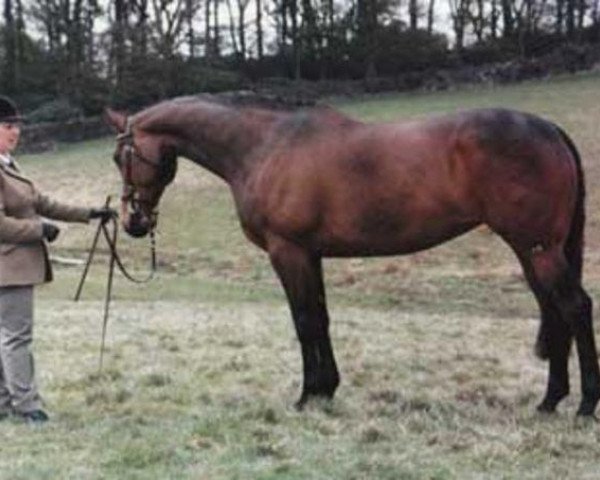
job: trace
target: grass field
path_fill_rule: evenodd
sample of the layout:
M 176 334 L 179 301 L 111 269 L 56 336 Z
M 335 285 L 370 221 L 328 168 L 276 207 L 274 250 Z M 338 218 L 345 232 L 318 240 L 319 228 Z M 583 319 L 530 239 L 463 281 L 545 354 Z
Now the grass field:
M 578 364 L 572 357 L 572 394 L 553 417 L 536 415 L 535 407 L 545 389 L 546 365 L 533 356 L 532 347 L 538 323 L 536 305 L 508 248 L 484 228 L 435 249 L 402 258 L 330 260 L 325 263 L 333 338 L 343 381 L 333 403 L 312 404 L 301 414 L 291 407 L 299 394 L 301 378 L 300 354 L 282 292 L 265 256 L 242 238 L 226 186 L 203 170 L 182 160 L 179 175 L 162 202 L 158 241 L 160 272 L 156 281 L 141 287 L 117 279 L 103 374 L 97 373 L 102 301 L 106 272 L 105 248 L 95 263 L 81 303 L 71 302 L 81 269 L 57 266 L 55 283 L 37 290 L 35 348 L 38 377 L 53 422 L 39 429 L 8 421 L 0 423 L 0 479 L 494 479 L 599 478 L 600 426 L 573 420 L 579 396 Z M 406 118 L 473 107 L 497 105 L 535 112 L 560 124 L 572 135 L 582 154 L 588 185 L 588 215 L 585 285 L 595 299 L 600 299 L 600 75 L 586 75 L 507 87 L 412 95 L 385 95 L 357 100 L 332 99 L 341 110 L 370 121 Z M 65 201 L 101 205 L 107 193 L 118 194 L 119 179 L 111 163 L 112 139 L 62 147 L 55 153 L 22 157 L 21 164 L 42 189 Z M 52 251 L 61 257 L 84 258 L 94 227 L 67 224 Z M 141 273 L 147 268 L 147 243 L 123 238 L 123 253 Z

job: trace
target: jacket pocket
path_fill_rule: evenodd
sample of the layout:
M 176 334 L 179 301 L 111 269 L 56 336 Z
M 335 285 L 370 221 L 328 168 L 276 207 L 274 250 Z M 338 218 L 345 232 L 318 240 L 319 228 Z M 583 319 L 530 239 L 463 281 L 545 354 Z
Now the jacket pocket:
M 9 253 L 19 246 L 17 245 L 19 244 L 9 243 L 0 243 L 0 255 L 5 255 Z

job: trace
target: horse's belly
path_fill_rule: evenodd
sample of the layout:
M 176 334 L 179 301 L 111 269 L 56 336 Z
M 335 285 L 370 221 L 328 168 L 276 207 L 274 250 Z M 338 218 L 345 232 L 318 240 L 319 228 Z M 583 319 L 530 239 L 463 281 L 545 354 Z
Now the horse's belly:
M 431 224 L 400 228 L 394 231 L 388 230 L 391 225 L 380 224 L 381 229 L 368 232 L 357 230 L 343 233 L 329 232 L 323 232 L 315 240 L 313 248 L 319 251 L 323 256 L 338 257 L 361 256 L 379 256 L 403 254 L 411 253 L 430 248 L 460 235 L 477 226 L 481 222 L 473 220 L 455 221 L 456 222 L 441 221 L 436 224 Z

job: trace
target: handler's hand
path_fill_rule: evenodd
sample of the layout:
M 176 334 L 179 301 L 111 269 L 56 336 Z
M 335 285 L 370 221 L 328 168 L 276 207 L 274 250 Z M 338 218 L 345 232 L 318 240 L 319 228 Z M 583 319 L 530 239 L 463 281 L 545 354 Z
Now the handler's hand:
M 42 224 L 43 232 L 43 236 L 48 242 L 52 242 L 56 239 L 60 232 L 60 229 L 55 225 L 51 223 L 47 222 L 43 222 Z
M 94 219 L 99 218 L 103 224 L 107 222 L 112 218 L 116 218 L 118 216 L 117 211 L 111 208 L 107 207 L 103 207 L 98 209 L 91 209 L 89 217 L 90 219 Z

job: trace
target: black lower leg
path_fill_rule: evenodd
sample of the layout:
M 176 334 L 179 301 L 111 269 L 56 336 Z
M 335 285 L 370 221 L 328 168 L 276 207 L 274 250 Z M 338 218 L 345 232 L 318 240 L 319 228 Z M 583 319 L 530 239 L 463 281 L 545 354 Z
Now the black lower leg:
M 297 402 L 297 406 L 301 408 L 311 397 L 319 397 L 332 398 L 339 383 L 339 375 L 328 332 L 321 328 L 327 326 L 322 322 L 315 325 L 296 322 L 297 328 L 302 350 L 304 369 L 304 383 L 302 393 L 299 401 Z
M 598 358 L 593 329 L 592 320 L 592 303 L 590 298 L 581 288 L 575 303 L 577 315 L 575 330 L 575 336 L 577 343 L 577 349 L 581 375 L 582 399 L 577 414 L 583 416 L 592 416 L 600 399 L 600 369 L 598 363 Z
M 549 413 L 555 411 L 556 407 L 561 400 L 569 394 L 568 359 L 570 348 L 572 341 L 572 335 L 568 326 L 556 316 L 545 315 L 544 319 L 546 323 L 544 327 L 547 334 L 547 343 L 549 359 L 549 372 L 547 389 L 546 394 L 543 400 L 538 406 L 538 411 Z
M 558 303 L 561 307 L 562 316 L 570 325 L 575 338 L 580 368 L 581 378 L 582 399 L 577 414 L 584 416 L 592 416 L 600 399 L 600 371 L 592 323 L 592 302 L 590 298 L 578 282 L 564 280 L 556 290 L 556 295 Z

